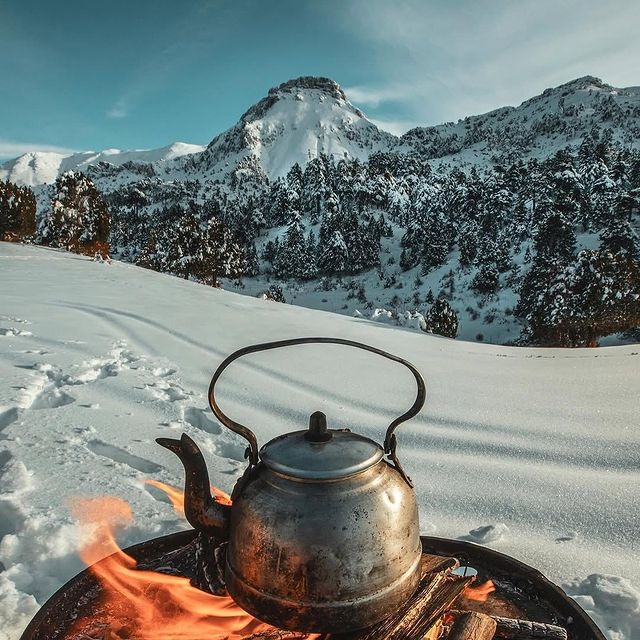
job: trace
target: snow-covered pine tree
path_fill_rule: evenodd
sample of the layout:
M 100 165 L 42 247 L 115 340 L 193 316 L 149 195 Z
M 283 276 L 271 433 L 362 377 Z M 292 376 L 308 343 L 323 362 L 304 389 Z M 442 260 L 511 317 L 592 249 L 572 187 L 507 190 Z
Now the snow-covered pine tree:
M 545 320 L 544 293 L 562 270 L 573 262 L 575 255 L 576 240 L 572 225 L 568 223 L 561 213 L 549 206 L 537 232 L 534 243 L 535 254 L 530 268 L 525 277 L 520 292 L 520 298 L 515 311 L 518 316 L 527 320 L 532 335 L 543 330 Z
M 639 254 L 638 239 L 636 234 L 630 222 L 633 210 L 637 203 L 635 198 L 626 193 L 622 193 L 618 198 L 605 223 L 605 226 L 601 234 L 601 246 L 614 254 L 619 254 L 632 259 L 637 259 Z
M 318 157 L 310 160 L 306 166 L 303 175 L 303 187 L 301 197 L 301 203 L 302 211 L 311 215 L 315 220 L 319 220 L 322 210 L 322 204 L 327 188 L 327 178 L 325 164 L 322 159 Z
M 482 264 L 471 282 L 471 288 L 477 292 L 486 295 L 492 294 L 497 291 L 499 282 L 499 272 L 495 265 L 491 261 Z
M 458 317 L 455 311 L 444 297 L 439 297 L 433 304 L 428 312 L 425 316 L 425 331 L 451 338 L 455 338 L 458 334 L 459 322 Z
M 309 279 L 315 275 L 315 264 L 313 255 L 310 251 L 304 232 L 304 227 L 300 215 L 296 211 L 290 223 L 285 236 L 280 246 L 274 262 L 274 273 L 281 278 Z
M 50 209 L 43 217 L 40 223 L 39 232 L 42 243 L 48 245 L 90 255 L 97 253 L 108 255 L 109 245 L 110 216 L 103 198 L 90 178 L 78 171 L 70 171 L 59 176 L 54 185 Z
M 340 231 L 335 231 L 326 244 L 321 250 L 318 257 L 318 270 L 322 273 L 330 275 L 341 274 L 347 271 L 349 263 L 349 255 L 346 243 Z
M 35 231 L 36 223 L 36 202 L 34 192 L 28 187 L 21 187 L 9 181 L 0 181 L 0 240 L 11 241 L 28 239 Z

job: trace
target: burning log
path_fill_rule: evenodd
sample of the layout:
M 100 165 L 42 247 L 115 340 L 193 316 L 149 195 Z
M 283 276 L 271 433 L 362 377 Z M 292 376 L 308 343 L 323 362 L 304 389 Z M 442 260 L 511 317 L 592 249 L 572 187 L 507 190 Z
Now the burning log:
M 434 573 L 423 576 L 415 593 L 405 606 L 393 615 L 375 626 L 363 631 L 343 636 L 334 636 L 335 640 L 342 638 L 346 640 L 421 640 L 439 619 L 451 606 L 468 584 L 472 582 L 474 578 L 465 578 L 452 576 L 445 572 Z
M 508 618 L 500 616 L 486 616 L 491 618 L 496 624 L 496 636 L 510 640 L 530 640 L 534 639 L 559 640 L 567 640 L 568 636 L 566 629 L 556 625 L 551 624 L 518 619 Z M 450 614 L 461 617 L 465 616 L 471 612 L 452 610 Z
M 465 612 L 456 619 L 447 637 L 447 640 L 491 640 L 494 636 L 497 625 L 495 620 L 486 614 L 471 612 Z
M 244 638 L 247 640 L 307 640 L 312 637 L 318 637 L 316 636 L 310 636 L 309 634 L 291 631 L 273 630 L 271 631 L 260 632 Z
M 568 636 L 566 629 L 562 627 L 551 624 L 537 622 L 525 620 L 519 620 L 495 616 L 495 620 L 497 624 L 497 632 L 501 637 L 508 638 L 512 640 L 528 640 L 532 638 L 544 638 L 550 640 L 567 640 Z

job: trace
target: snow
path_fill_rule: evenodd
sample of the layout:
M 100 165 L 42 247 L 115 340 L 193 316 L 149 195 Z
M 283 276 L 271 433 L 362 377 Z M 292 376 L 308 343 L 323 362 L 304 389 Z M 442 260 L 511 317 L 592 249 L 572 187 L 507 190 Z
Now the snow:
M 159 491 L 143 483 L 150 478 L 181 486 L 184 473 L 176 457 L 156 445 L 154 438 L 187 432 L 203 447 L 213 483 L 229 492 L 243 469 L 244 441 L 221 427 L 207 409 L 206 392 L 211 373 L 227 354 L 246 344 L 305 335 L 329 335 L 363 341 L 413 361 L 424 374 L 429 389 L 425 411 L 398 431 L 398 454 L 415 483 L 423 533 L 470 540 L 490 546 L 533 565 L 567 589 L 594 617 L 612 640 L 633 640 L 640 635 L 640 544 L 638 528 L 640 465 L 640 349 L 637 345 L 573 350 L 513 348 L 449 340 L 425 333 L 234 294 L 116 262 L 102 263 L 48 249 L 0 243 L 0 328 L 7 330 L 0 342 L 0 640 L 16 640 L 32 615 L 57 588 L 83 568 L 76 552 L 86 533 L 69 515 L 68 500 L 77 495 L 117 495 L 131 503 L 137 522 L 124 531 L 119 542 L 126 545 L 186 527 Z M 257 354 L 233 365 L 220 382 L 220 404 L 231 417 L 256 429 L 260 444 L 282 432 L 305 427 L 311 411 L 324 410 L 332 427 L 346 427 L 380 440 L 387 423 L 410 405 L 415 392 L 410 374 L 369 354 L 338 347 L 312 345 Z
M 85 170 L 90 166 L 104 161 L 117 166 L 127 162 L 148 163 L 169 161 L 190 154 L 202 152 L 205 148 L 204 146 L 180 142 L 176 142 L 161 148 L 152 150 L 138 150 L 122 151 L 118 149 L 109 149 L 98 152 L 89 151 L 66 155 L 55 152 L 30 152 L 0 165 L 0 180 L 9 180 L 17 184 L 29 186 L 34 186 L 53 183 L 60 174 L 72 170 Z

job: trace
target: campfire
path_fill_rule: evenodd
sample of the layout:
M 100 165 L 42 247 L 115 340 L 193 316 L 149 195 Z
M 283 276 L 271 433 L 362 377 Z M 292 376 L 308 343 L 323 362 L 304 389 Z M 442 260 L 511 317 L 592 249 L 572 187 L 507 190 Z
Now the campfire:
M 61 638 L 68 640 L 227 640 L 255 639 L 272 640 L 339 640 L 429 639 L 448 638 L 452 640 L 500 638 L 548 638 L 562 640 L 567 638 L 566 630 L 556 625 L 510 618 L 497 614 L 519 611 L 518 607 L 499 593 L 491 579 L 478 583 L 474 570 L 459 566 L 459 561 L 450 557 L 423 553 L 420 582 L 415 594 L 400 611 L 393 612 L 382 622 L 369 629 L 342 635 L 320 635 L 281 630 L 260 621 L 241 609 L 230 596 L 208 593 L 193 585 L 194 579 L 180 575 L 180 562 L 164 565 L 155 570 L 141 568 L 135 559 L 118 547 L 115 537 L 117 529 L 131 523 L 133 516 L 129 504 L 114 496 L 73 500 L 71 513 L 92 531 L 90 542 L 80 550 L 80 555 L 99 584 L 99 598 L 94 602 L 89 615 L 79 617 Z M 165 492 L 177 513 L 184 515 L 184 495 L 181 490 L 155 480 L 146 483 Z M 212 493 L 224 504 L 231 502 L 228 495 L 212 486 Z
M 137 569 L 137 562 L 118 547 L 115 538 L 117 528 L 129 524 L 134 519 L 129 504 L 113 496 L 90 499 L 76 499 L 72 505 L 72 512 L 79 522 L 93 529 L 92 541 L 80 550 L 80 555 L 102 586 L 102 606 L 110 612 L 111 620 L 80 619 L 71 632 L 70 637 L 107 639 L 134 638 L 138 640 L 197 640 L 201 638 L 237 640 L 272 628 L 245 612 L 228 596 L 218 596 L 202 591 L 191 585 L 188 578 Z M 176 511 L 184 516 L 184 494 L 179 489 L 154 480 L 146 482 L 164 491 L 171 501 Z M 213 492 L 222 503 L 229 503 L 229 496 L 213 487 Z M 90 628 L 97 622 L 101 628 L 97 636 L 92 635 Z

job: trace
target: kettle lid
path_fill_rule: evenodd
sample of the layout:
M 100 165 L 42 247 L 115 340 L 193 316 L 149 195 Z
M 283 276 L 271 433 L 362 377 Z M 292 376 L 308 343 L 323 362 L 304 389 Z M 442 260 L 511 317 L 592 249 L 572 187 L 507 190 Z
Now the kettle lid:
M 385 456 L 382 447 L 372 440 L 346 430 L 328 430 L 326 423 L 326 416 L 319 411 L 311 415 L 308 429 L 284 434 L 270 441 L 261 448 L 259 453 L 261 459 L 267 467 L 286 476 L 308 480 L 324 481 L 341 479 L 361 472 L 378 463 Z

